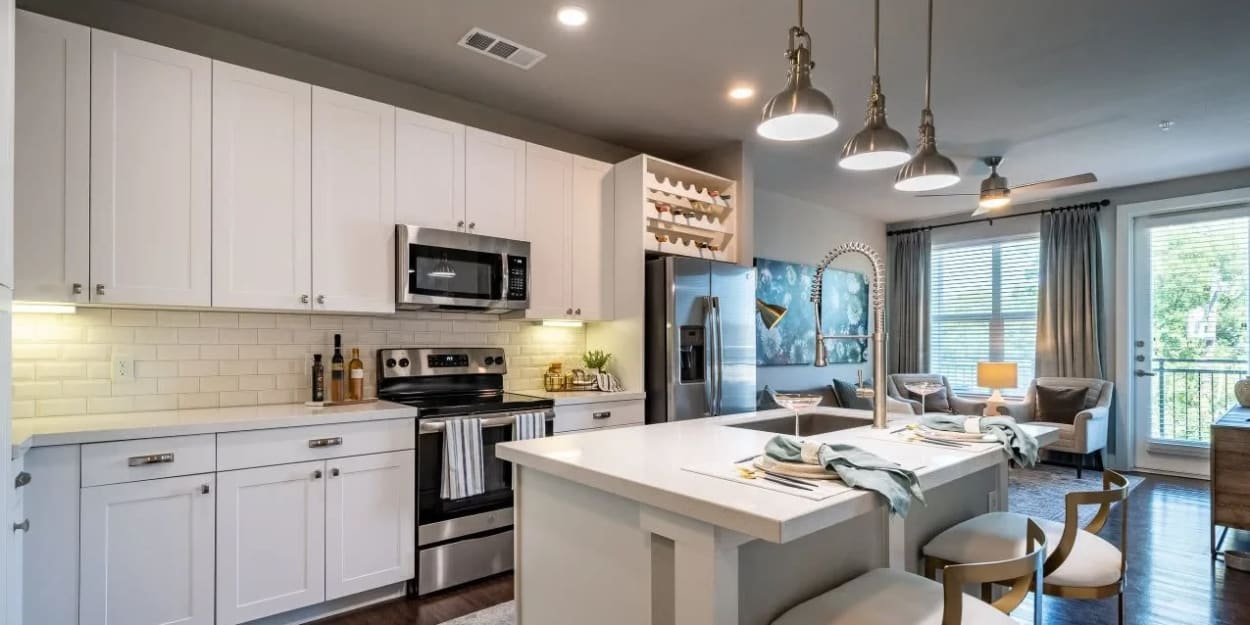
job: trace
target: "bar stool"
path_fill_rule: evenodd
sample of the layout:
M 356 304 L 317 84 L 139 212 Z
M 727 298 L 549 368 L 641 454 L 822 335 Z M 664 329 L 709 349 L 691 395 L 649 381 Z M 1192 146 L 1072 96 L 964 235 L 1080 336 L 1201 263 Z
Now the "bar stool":
M 1113 471 L 1105 470 L 1102 491 L 1068 493 L 1065 497 L 1065 520 L 1063 524 L 1043 519 L 1033 519 L 1021 514 L 1006 512 L 987 513 L 953 526 L 932 539 L 924 548 L 926 577 L 936 580 L 936 573 L 961 563 L 1013 557 L 1024 551 L 1024 545 L 1017 536 L 1025 525 L 1040 526 L 1046 535 L 1048 556 L 1045 561 L 1043 591 L 1046 595 L 1064 598 L 1094 600 L 1118 596 L 1118 623 L 1124 624 L 1124 599 L 1126 560 L 1127 508 L 1122 506 L 1120 541 L 1119 547 L 1096 535 L 1107 523 L 1112 503 L 1125 501 L 1128 497 L 1128 479 Z M 1096 517 L 1084 528 L 1079 528 L 1078 511 L 1082 505 L 1100 505 Z
M 1030 590 L 1041 583 L 1046 541 L 1045 532 L 1030 520 L 1022 534 L 1027 546 L 1023 556 L 991 562 L 947 566 L 942 583 L 894 569 L 876 569 L 792 608 L 773 621 L 771 625 L 1019 625 L 1008 614 L 1022 602 Z M 970 583 L 1010 585 L 1010 590 L 992 604 L 963 593 L 964 585 Z M 1034 624 L 1040 625 L 1041 594 L 1034 593 Z

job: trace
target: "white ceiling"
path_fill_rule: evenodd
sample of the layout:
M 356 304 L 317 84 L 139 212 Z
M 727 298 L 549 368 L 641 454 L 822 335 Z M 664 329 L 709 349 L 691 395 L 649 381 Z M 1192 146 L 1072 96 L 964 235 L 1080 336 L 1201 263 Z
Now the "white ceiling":
M 572 0 L 590 11 L 590 23 L 579 31 L 565 30 L 552 19 L 560 0 L 129 0 L 139 4 L 473 100 L 619 144 L 678 158 L 736 139 L 751 139 L 759 105 L 783 84 L 785 35 L 794 18 L 794 3 L 777 0 Z M 966 171 L 965 181 L 949 191 L 975 191 L 983 172 L 974 157 L 1005 153 L 1003 172 L 1014 185 L 1093 170 L 1101 182 L 1072 189 L 1072 193 L 1250 166 L 1250 4 L 1244 0 L 942 0 L 937 3 L 934 101 L 939 147 Z M 871 61 L 871 2 L 867 0 L 808 0 L 807 26 L 814 40 L 815 83 L 836 101 L 843 124 L 831 139 L 798 145 L 759 144 L 757 184 L 794 196 L 893 222 L 972 209 L 969 198 L 918 199 L 890 190 L 893 172 L 853 173 L 839 171 L 835 163 L 840 144 L 861 125 Z M 921 0 L 883 0 L 882 73 L 892 125 L 914 141 L 922 102 L 925 5 Z M 474 25 L 547 52 L 548 58 L 525 72 L 454 45 Z M 753 102 L 731 103 L 724 96 L 729 83 L 755 83 L 760 94 Z M 1169 133 L 1156 128 L 1162 118 L 1175 121 Z

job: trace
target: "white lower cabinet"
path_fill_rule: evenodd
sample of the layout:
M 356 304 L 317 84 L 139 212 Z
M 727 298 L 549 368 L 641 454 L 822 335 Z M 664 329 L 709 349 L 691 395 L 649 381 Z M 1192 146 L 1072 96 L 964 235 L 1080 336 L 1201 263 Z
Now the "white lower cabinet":
M 213 574 L 214 474 L 202 474 L 85 488 L 81 490 L 79 625 L 214 625 Z
M 241 623 L 325 601 L 325 461 L 316 461 L 218 473 L 220 493 L 217 514 L 217 625 Z
M 325 546 L 325 599 L 334 599 L 378 587 L 411 579 L 415 570 L 415 451 L 396 452 L 344 458 L 327 461 L 329 478 L 326 485 Z

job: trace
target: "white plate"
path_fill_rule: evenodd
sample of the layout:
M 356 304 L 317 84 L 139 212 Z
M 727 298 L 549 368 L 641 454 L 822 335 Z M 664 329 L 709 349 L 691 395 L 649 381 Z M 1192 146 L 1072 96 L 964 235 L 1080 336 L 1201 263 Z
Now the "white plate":
M 837 474 L 829 471 L 818 465 L 777 461 L 765 455 L 760 455 L 751 462 L 757 468 L 779 474 L 799 478 L 829 480 L 838 480 Z

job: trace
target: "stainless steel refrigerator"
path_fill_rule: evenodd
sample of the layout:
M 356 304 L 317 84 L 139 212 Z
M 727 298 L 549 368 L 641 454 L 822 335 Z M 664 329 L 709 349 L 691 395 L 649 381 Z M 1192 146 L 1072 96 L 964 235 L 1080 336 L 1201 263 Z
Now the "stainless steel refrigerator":
M 646 296 L 645 359 L 647 422 L 653 423 L 751 411 L 755 406 L 755 329 L 754 318 L 755 272 L 753 268 L 693 258 L 665 257 L 648 261 L 646 267 Z

